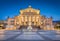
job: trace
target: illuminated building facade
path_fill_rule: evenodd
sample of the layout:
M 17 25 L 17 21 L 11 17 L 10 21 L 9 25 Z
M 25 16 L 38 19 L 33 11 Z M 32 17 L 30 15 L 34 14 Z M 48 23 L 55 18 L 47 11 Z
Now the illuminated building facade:
M 19 15 L 14 17 L 15 18 L 8 18 L 7 20 L 7 24 L 10 25 L 15 26 L 17 28 L 15 29 L 27 28 L 30 23 L 33 29 L 35 28 L 42 29 L 46 29 L 48 26 L 49 29 L 52 28 L 53 22 L 52 21 L 52 17 L 50 18 L 46 18 L 45 16 L 41 16 L 40 14 L 40 10 L 32 8 L 30 5 L 28 8 L 20 10 L 20 14 Z

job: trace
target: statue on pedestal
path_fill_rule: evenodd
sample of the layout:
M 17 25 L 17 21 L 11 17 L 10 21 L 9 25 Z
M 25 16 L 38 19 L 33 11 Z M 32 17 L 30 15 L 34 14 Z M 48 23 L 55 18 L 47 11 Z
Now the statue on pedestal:
M 30 21 L 27 29 L 30 31 L 32 30 L 31 22 Z

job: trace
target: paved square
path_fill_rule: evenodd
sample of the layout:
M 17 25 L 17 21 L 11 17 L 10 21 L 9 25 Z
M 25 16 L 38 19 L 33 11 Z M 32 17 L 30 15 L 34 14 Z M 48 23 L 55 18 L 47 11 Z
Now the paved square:
M 47 41 L 60 40 L 60 32 L 57 33 L 57 31 L 46 31 L 42 30 L 36 31 L 23 31 L 19 30 L 15 30 L 13 31 L 0 31 L 0 40 L 4 40 L 8 41 L 6 40 L 11 41 L 18 41 L 16 40 L 22 41 L 27 40 L 25 41 L 31 40 L 35 41 L 36 39 L 36 41 L 41 40 Z

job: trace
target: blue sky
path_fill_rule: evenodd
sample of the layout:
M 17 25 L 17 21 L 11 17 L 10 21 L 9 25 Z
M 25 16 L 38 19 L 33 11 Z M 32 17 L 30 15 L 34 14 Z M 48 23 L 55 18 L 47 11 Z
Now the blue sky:
M 14 16 L 19 15 L 19 10 L 24 9 L 28 7 L 30 4 L 33 8 L 37 9 L 40 9 L 40 15 L 44 15 L 49 18 L 50 17 L 52 16 L 53 18 L 53 20 L 60 20 L 60 0 L 0 0 L 0 20 L 6 20 L 7 16 L 8 16 L 12 18 Z

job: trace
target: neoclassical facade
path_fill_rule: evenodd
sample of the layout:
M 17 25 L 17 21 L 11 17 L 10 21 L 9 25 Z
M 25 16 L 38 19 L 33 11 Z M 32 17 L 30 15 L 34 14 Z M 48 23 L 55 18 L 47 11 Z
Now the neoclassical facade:
M 40 29 L 44 29 L 48 28 L 51 29 L 53 24 L 52 19 L 52 17 L 48 18 L 44 17 L 46 16 L 41 16 L 40 11 L 40 10 L 32 8 L 31 6 L 28 6 L 28 8 L 20 10 L 20 14 L 19 15 L 14 17 L 15 18 L 8 18 L 7 20 L 7 24 L 10 25 L 17 27 L 15 28 L 17 29 L 26 28 L 30 25 L 29 24 L 31 25 L 33 29 L 36 28 Z

